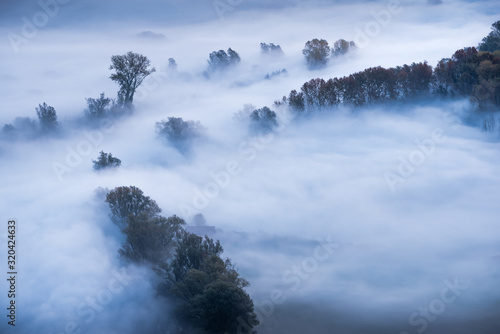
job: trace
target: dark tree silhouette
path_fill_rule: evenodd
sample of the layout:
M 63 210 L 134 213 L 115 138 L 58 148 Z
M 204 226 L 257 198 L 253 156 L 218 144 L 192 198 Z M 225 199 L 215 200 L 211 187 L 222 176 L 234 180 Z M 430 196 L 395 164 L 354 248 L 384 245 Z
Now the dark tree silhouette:
M 142 190 L 133 186 L 128 187 L 123 185 L 122 187 L 118 187 L 108 193 L 105 201 L 108 203 L 111 210 L 111 218 L 114 223 L 123 229 L 127 226 L 127 221 L 130 216 L 136 216 L 143 214 L 150 218 L 156 217 L 161 211 L 157 203 L 148 196 L 144 195 Z
M 126 237 L 126 241 L 123 246 L 119 251 L 120 255 L 129 261 L 137 263 L 146 262 L 155 265 L 162 263 L 168 260 L 172 254 L 174 249 L 176 239 L 186 222 L 175 215 L 167 218 L 159 215 L 151 217 L 147 212 L 142 212 L 137 215 L 129 215 L 127 221 L 127 226 L 124 230 Z
M 97 160 L 93 160 L 93 165 L 94 163 L 93 169 L 97 171 L 104 169 L 111 168 L 117 168 L 121 166 L 121 160 L 115 157 L 113 157 L 111 153 L 105 153 L 101 151 Z
M 215 51 L 210 53 L 208 63 L 209 68 L 209 72 L 214 72 L 223 71 L 239 63 L 241 59 L 237 52 L 229 48 L 226 53 L 224 50 Z
M 96 99 L 92 98 L 86 98 L 87 105 L 87 109 L 84 111 L 86 116 L 91 120 L 100 119 L 106 116 L 109 111 L 108 107 L 112 101 L 110 98 L 106 98 L 104 93 L 101 93 L 99 98 Z
M 220 259 L 223 249 L 219 242 L 207 237 L 203 238 L 186 232 L 181 232 L 174 257 L 170 265 L 164 265 L 166 281 L 166 293 L 179 299 L 178 314 L 187 322 L 201 328 L 211 333 L 253 333 L 252 328 L 258 324 L 252 300 L 244 290 L 249 284 L 245 279 L 241 278 L 229 259 L 224 260 Z
M 172 117 L 168 117 L 168 120 L 164 120 L 156 123 L 156 130 L 159 136 L 165 139 L 180 150 L 189 150 L 192 140 L 199 138 L 203 135 L 204 128 L 199 122 L 191 121 L 185 121 L 181 118 Z
M 127 107 L 131 107 L 136 89 L 140 86 L 144 79 L 149 75 L 155 72 L 155 68 L 150 68 L 150 60 L 145 56 L 139 54 L 137 53 L 129 52 L 124 55 L 115 55 L 110 58 L 112 63 L 108 69 L 116 71 L 110 77 L 111 79 L 119 84 L 120 88 L 118 95 L 118 103 L 123 106 Z
M 251 130 L 257 133 L 268 133 L 274 130 L 278 126 L 277 117 L 276 113 L 267 107 L 262 107 L 264 108 L 254 110 L 250 115 L 250 122 L 251 120 L 250 126 Z
M 479 44 L 479 51 L 484 51 L 493 52 L 499 50 L 500 50 L 500 20 L 492 24 L 492 30 L 487 36 L 483 38 L 482 43 Z
M 277 56 L 282 56 L 285 54 L 280 46 L 281 45 L 276 45 L 273 43 L 268 44 L 264 43 L 260 43 L 262 55 L 263 53 L 264 55 Z
M 49 132 L 54 130 L 58 127 L 57 117 L 55 109 L 51 106 L 49 106 L 44 102 L 44 103 L 39 105 L 36 109 L 40 125 L 41 131 L 45 132 Z

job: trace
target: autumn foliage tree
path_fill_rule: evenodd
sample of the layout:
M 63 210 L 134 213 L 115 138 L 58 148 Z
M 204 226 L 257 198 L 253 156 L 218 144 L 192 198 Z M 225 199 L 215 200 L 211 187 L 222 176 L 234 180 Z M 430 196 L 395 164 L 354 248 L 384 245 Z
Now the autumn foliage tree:
M 319 68 L 326 66 L 331 53 L 331 50 L 327 41 L 323 39 L 313 39 L 313 40 L 306 42 L 305 46 L 302 52 L 305 57 L 307 64 L 310 69 L 314 69 Z
M 350 51 L 356 48 L 354 41 L 349 41 L 342 39 L 338 39 L 340 40 L 335 41 L 331 51 L 333 57 L 334 56 L 339 56 L 347 54 Z

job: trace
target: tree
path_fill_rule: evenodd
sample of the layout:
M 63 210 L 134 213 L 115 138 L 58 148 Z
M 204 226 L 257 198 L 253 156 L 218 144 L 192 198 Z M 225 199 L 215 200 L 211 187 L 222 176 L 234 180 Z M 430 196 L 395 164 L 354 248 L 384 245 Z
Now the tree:
M 283 56 L 284 54 L 283 50 L 281 49 L 280 45 L 276 45 L 273 43 L 268 44 L 264 43 L 260 43 L 261 49 L 262 54 L 266 55 L 275 56 Z
M 224 50 L 215 51 L 210 53 L 208 62 L 209 68 L 209 72 L 223 71 L 239 63 L 241 59 L 237 52 L 229 48 L 226 53 Z
M 451 89 L 453 82 L 453 75 L 452 77 L 453 69 L 453 63 L 450 58 L 442 58 L 438 63 L 434 69 L 432 84 L 432 89 L 433 93 L 442 96 L 446 96 L 451 93 Z
M 335 42 L 331 52 L 332 52 L 332 56 L 340 56 L 345 54 L 356 47 L 355 43 L 352 41 L 347 41 L 343 39 L 340 39 Z
M 302 52 L 306 59 L 308 65 L 310 69 L 320 68 L 326 66 L 331 53 L 331 50 L 326 40 L 313 39 L 313 40 L 307 42 Z
M 131 107 L 136 89 L 140 86 L 144 79 L 151 74 L 156 71 L 155 68 L 149 68 L 150 64 L 150 60 L 145 56 L 139 54 L 137 53 L 129 52 L 124 55 L 115 55 L 110 58 L 112 63 L 108 69 L 116 71 L 110 77 L 111 79 L 119 84 L 120 88 L 118 95 L 119 96 L 118 101 L 122 106 Z
M 254 333 L 252 328 L 258 324 L 257 316 L 254 312 L 254 306 L 252 301 L 248 294 L 241 288 L 233 284 L 220 280 L 215 280 L 204 287 L 203 292 L 192 298 L 192 312 L 195 319 L 198 318 L 199 325 L 210 333 L 218 334 L 219 333 Z
M 104 153 L 102 150 L 97 160 L 93 161 L 94 164 L 93 169 L 97 171 L 100 170 L 108 168 L 117 168 L 121 166 L 121 160 L 115 157 L 113 157 L 111 153 Z
M 174 58 L 169 58 L 168 61 L 168 67 L 169 71 L 176 71 L 178 66 Z
M 39 120 L 40 126 L 42 131 L 54 131 L 57 127 L 58 126 L 57 117 L 55 109 L 51 106 L 49 106 L 44 102 L 43 104 L 39 104 L 39 107 L 36 108 L 37 113 Z
M 276 113 L 267 107 L 262 107 L 264 108 L 254 110 L 250 115 L 251 126 L 250 126 L 253 131 L 257 133 L 267 133 L 271 132 L 278 126 L 277 117 Z
M 191 141 L 202 136 L 204 129 L 202 125 L 198 122 L 192 121 L 185 121 L 181 118 L 172 117 L 168 117 L 168 120 L 164 120 L 156 123 L 156 129 L 159 136 L 165 139 L 176 147 L 181 150 L 188 150 L 190 147 Z
M 122 187 L 118 187 L 108 193 L 105 200 L 109 205 L 111 212 L 110 216 L 113 222 L 123 230 L 127 225 L 127 219 L 131 216 L 137 216 L 142 213 L 146 215 L 147 217 L 152 218 L 158 215 L 161 211 L 157 203 L 148 196 L 144 195 L 142 190 L 134 186 L 127 187 L 123 185 Z
M 175 257 L 169 267 L 170 277 L 173 282 L 178 282 L 182 280 L 190 269 L 202 270 L 206 259 L 213 255 L 218 256 L 223 253 L 223 248 L 218 240 L 214 242 L 214 240 L 208 237 L 203 238 L 185 231 L 181 233 L 176 249 Z
M 175 215 L 167 218 L 162 216 L 151 216 L 146 212 L 142 212 L 137 215 L 129 215 L 127 221 L 127 226 L 123 231 L 126 236 L 126 240 L 119 252 L 121 256 L 132 262 L 138 263 L 145 262 L 156 265 L 165 262 L 171 255 L 175 245 L 175 241 L 186 222 Z
M 207 237 L 203 238 L 186 232 L 181 232 L 174 257 L 170 265 L 165 265 L 167 293 L 179 298 L 178 314 L 187 322 L 202 328 L 211 333 L 217 334 L 222 333 L 253 333 L 252 328 L 258 324 L 252 300 L 244 290 L 249 284 L 245 279 L 241 278 L 229 259 L 223 260 L 219 256 L 224 251 L 219 242 Z
M 292 110 L 299 112 L 301 112 L 305 110 L 305 104 L 304 95 L 301 91 L 299 94 L 296 90 L 292 90 L 289 95 L 288 100 L 289 105 Z
M 487 36 L 483 38 L 482 43 L 479 44 L 479 51 L 486 51 L 493 52 L 497 50 L 500 50 L 500 20 L 492 24 L 492 30 Z
M 109 104 L 110 104 L 112 100 L 110 98 L 106 98 L 104 93 L 101 93 L 99 98 L 96 99 L 92 98 L 87 98 L 86 100 L 88 108 L 84 111 L 87 117 L 91 120 L 100 119 L 104 117 L 107 114 L 108 110 L 107 108 Z

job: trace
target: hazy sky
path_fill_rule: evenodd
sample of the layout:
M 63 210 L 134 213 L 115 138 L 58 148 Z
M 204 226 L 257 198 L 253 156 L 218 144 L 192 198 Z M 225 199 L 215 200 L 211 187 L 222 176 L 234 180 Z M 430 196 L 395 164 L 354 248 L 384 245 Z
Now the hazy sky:
M 226 253 L 252 286 L 248 289 L 262 322 L 258 333 L 497 333 L 500 326 L 498 282 L 500 259 L 498 224 L 500 192 L 498 131 L 486 134 L 478 126 L 483 116 L 474 114 L 467 100 L 416 103 L 389 107 L 377 106 L 356 110 L 340 109 L 308 119 L 292 119 L 279 109 L 281 129 L 270 138 L 252 137 L 245 125 L 232 117 L 247 104 L 268 106 L 311 78 L 343 76 L 373 66 L 394 66 L 427 60 L 430 65 L 466 46 L 476 46 L 499 18 L 500 6 L 496 1 L 444 1 L 436 6 L 426 1 L 220 1 L 181 1 L 73 1 L 49 7 L 47 15 L 36 1 L 2 1 L 0 13 L 0 76 L 2 80 L 0 124 L 12 123 L 16 117 L 36 117 L 35 107 L 44 102 L 55 107 L 62 130 L 60 137 L 0 142 L 0 210 L 3 220 L 13 217 L 19 220 L 19 291 L 18 326 L 12 331 L 2 315 L 1 333 L 71 333 L 77 326 L 81 333 L 168 333 L 171 310 L 155 293 L 156 278 L 148 269 L 121 264 L 117 251 L 124 239 L 108 218 L 106 208 L 94 191 L 99 187 L 136 186 L 158 202 L 165 215 L 177 214 L 190 221 L 192 213 L 203 213 L 209 225 L 215 225 Z M 110 56 L 132 51 L 147 55 L 157 70 L 137 93 L 135 114 L 103 129 L 86 130 L 79 125 L 87 97 L 116 96 L 117 86 L 109 78 Z M 199 121 L 207 128 L 207 138 L 185 156 L 156 138 L 154 123 L 172 116 Z M 332 43 L 340 38 L 356 41 L 361 48 L 346 57 L 332 60 L 327 68 L 310 72 L 306 67 L 301 51 L 306 41 L 321 37 Z M 209 52 L 231 47 L 240 54 L 242 62 L 234 71 L 208 81 L 204 78 Z M 94 173 L 91 162 L 102 149 L 122 159 L 122 167 L 115 172 Z M 260 42 L 280 44 L 286 56 L 272 60 L 260 55 Z M 227 182 L 212 180 L 236 163 L 239 169 Z M 57 176 L 53 163 L 69 164 L 71 171 Z M 170 56 L 178 62 L 178 73 L 166 72 Z M 288 73 L 266 81 L 264 75 L 285 68 Z M 5 255 L 7 228 L 2 223 L 0 244 Z M 1 292 L 0 305 L 7 304 L 6 294 Z M 74 161 L 71 152 L 84 152 Z M 408 160 L 419 162 L 408 169 Z

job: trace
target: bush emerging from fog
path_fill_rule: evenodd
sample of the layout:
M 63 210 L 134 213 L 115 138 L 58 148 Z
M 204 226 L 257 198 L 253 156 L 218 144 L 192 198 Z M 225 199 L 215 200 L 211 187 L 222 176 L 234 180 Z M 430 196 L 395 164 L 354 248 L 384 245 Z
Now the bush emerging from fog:
M 262 107 L 264 108 L 254 110 L 250 115 L 250 127 L 253 132 L 258 133 L 268 133 L 274 130 L 278 126 L 277 117 L 276 113 L 267 107 Z
M 307 42 L 302 52 L 306 59 L 307 64 L 310 69 L 314 69 L 321 68 L 326 66 L 331 53 L 331 50 L 327 41 L 323 39 L 319 40 L 320 39 L 314 39 Z
M 57 119 L 57 115 L 54 107 L 48 106 L 45 102 L 39 105 L 36 109 L 39 121 L 40 127 L 41 132 L 53 132 L 57 128 L 58 124 Z
M 93 169 L 97 171 L 104 169 L 115 168 L 117 168 L 121 166 L 121 160 L 115 157 L 113 157 L 111 153 L 105 153 L 101 151 L 97 160 L 93 160 L 93 165 L 94 163 Z
M 268 44 L 264 43 L 261 43 L 260 45 L 262 54 L 264 55 L 275 56 L 282 56 L 285 54 L 284 53 L 280 45 L 276 45 L 273 43 Z
M 334 56 L 339 56 L 344 55 L 353 50 L 356 48 L 354 41 L 347 41 L 343 39 L 338 39 L 334 44 L 331 51 L 333 57 Z
M 106 98 L 104 93 L 101 93 L 99 98 L 96 99 L 92 98 L 86 98 L 87 108 L 84 112 L 86 116 L 89 120 L 94 120 L 101 119 L 108 115 L 110 111 L 110 108 L 108 108 L 112 101 L 110 98 Z
M 16 117 L 13 122 L 13 124 L 5 124 L 0 131 L 1 138 L 9 140 L 22 139 L 34 139 L 41 135 L 54 134 L 59 126 L 57 119 L 57 115 L 54 107 L 47 105 L 44 101 L 44 103 L 35 108 L 38 116 L 38 122 L 30 117 Z
M 283 70 L 278 70 L 268 74 L 266 74 L 265 79 L 269 80 L 273 78 L 281 75 L 285 75 L 289 73 L 288 72 L 286 69 L 281 69 Z
M 173 117 L 168 117 L 168 120 L 163 120 L 156 123 L 156 130 L 159 136 L 160 137 L 166 140 L 171 144 L 181 150 L 185 150 L 189 149 L 192 141 L 203 136 L 204 131 L 204 127 L 197 121 L 185 121 L 181 118 Z
M 229 48 L 227 51 L 221 50 L 210 53 L 208 61 L 208 72 L 213 73 L 226 70 L 229 68 L 233 67 L 239 63 L 240 63 L 241 59 L 237 52 Z
M 32 139 L 36 138 L 39 133 L 37 121 L 28 117 L 16 117 L 13 122 L 13 124 L 5 124 L 1 131 L 1 137 L 8 140 L 25 139 Z

